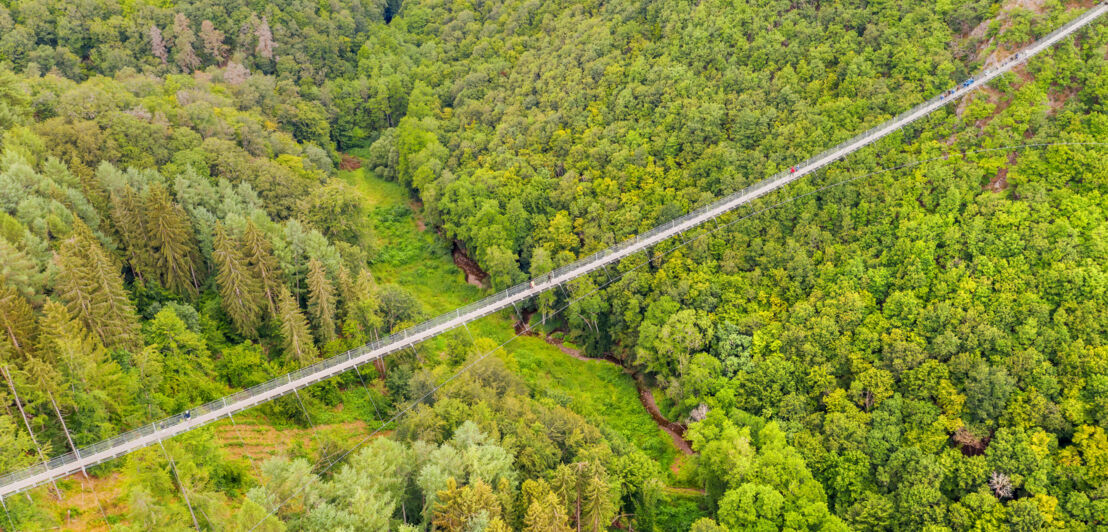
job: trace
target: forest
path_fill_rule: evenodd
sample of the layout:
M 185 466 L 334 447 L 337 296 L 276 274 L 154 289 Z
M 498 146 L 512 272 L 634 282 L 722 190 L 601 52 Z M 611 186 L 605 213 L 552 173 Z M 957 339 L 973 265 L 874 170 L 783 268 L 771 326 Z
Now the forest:
M 1086 1 L 744 1 L 304 0 L 0 0 L 0 472 L 6 474 L 181 412 L 345 351 L 570 263 L 752 184 L 881 122 L 1003 60 L 1094 4 Z M 223 421 L 4 500 L 0 530 L 606 530 L 1095 530 L 1108 526 L 1108 108 L 1108 25 L 1099 21 L 957 102 L 755 205 L 468 327 Z M 681 432 L 667 435 L 643 408 L 648 403 Z

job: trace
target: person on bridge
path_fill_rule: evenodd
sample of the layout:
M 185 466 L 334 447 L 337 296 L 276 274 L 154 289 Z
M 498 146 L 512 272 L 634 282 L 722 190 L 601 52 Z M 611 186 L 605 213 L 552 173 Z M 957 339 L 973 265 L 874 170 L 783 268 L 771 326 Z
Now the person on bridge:
M 796 168 L 797 167 L 793 166 L 791 167 L 790 168 L 790 174 L 794 174 L 796 172 Z
M 191 419 L 191 412 L 190 410 L 186 410 L 183 415 L 184 419 L 187 420 Z
M 531 280 L 530 281 L 530 288 L 533 289 L 535 288 L 535 284 L 533 279 Z

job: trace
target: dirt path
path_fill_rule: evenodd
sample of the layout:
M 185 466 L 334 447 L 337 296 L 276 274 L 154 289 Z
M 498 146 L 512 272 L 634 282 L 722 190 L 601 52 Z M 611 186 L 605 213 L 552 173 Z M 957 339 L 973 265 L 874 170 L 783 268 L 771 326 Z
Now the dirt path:
M 455 265 L 464 272 L 467 283 L 482 288 L 487 288 L 485 281 L 488 276 L 473 259 L 469 257 L 461 243 L 455 240 L 453 244 L 452 255 Z
M 564 353 L 576 359 L 588 362 L 604 362 L 618 366 L 626 373 L 631 374 L 635 382 L 640 401 L 658 426 L 670 435 L 674 445 L 686 455 L 690 456 L 694 454 L 690 443 L 684 438 L 685 426 L 669 420 L 663 416 L 655 401 L 653 396 L 641 373 L 633 372 L 622 366 L 619 361 L 609 355 L 604 358 L 592 358 L 584 356 L 580 351 L 566 346 L 560 340 L 547 336 L 543 336 L 546 342 L 557 347 Z

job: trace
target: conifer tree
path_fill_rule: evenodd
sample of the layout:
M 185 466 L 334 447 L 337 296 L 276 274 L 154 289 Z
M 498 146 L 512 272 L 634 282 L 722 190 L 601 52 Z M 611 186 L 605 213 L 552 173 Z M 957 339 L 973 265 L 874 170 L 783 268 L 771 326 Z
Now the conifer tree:
M 473 520 L 482 515 L 491 520 L 500 520 L 501 507 L 491 487 L 480 479 L 472 484 L 458 488 L 456 480 L 452 477 L 447 480 L 446 489 L 437 492 L 437 502 L 434 509 L 432 523 L 432 529 L 453 532 L 461 532 L 468 529 Z
M 85 225 L 78 222 L 72 235 L 62 242 L 55 257 L 58 273 L 55 291 L 65 304 L 70 314 L 76 317 L 108 347 L 137 348 L 140 344 L 138 337 L 138 318 L 124 288 L 119 270 Z
M 262 299 L 261 284 L 250 269 L 240 243 L 237 239 L 228 236 L 222 224 L 217 224 L 215 229 L 213 258 L 217 268 L 216 277 L 222 301 L 222 305 L 239 333 L 245 336 L 256 338 L 262 310 Z
M 89 389 L 89 380 L 99 380 L 100 368 L 95 363 L 89 364 L 91 360 L 106 359 L 106 352 L 101 344 L 89 335 L 82 325 L 70 317 L 64 306 L 54 301 L 48 301 L 44 307 L 44 312 L 38 323 L 40 332 L 36 345 L 36 362 L 52 370 L 47 372 L 33 364 L 28 365 L 27 374 L 38 374 L 31 382 L 41 382 L 43 389 L 48 395 L 60 424 L 65 425 L 58 403 L 73 405 L 77 404 L 72 392 Z
M 607 479 L 606 471 L 601 466 L 597 465 L 590 468 L 591 470 L 584 480 L 582 492 L 582 504 L 579 528 L 595 532 L 605 530 L 614 516 L 615 504 L 613 500 L 611 487 Z
M 154 56 L 160 60 L 163 65 L 167 64 L 168 57 L 168 53 L 164 37 L 160 29 L 155 25 L 151 25 L 148 31 L 151 44 L 151 51 Z
M 216 29 L 210 20 L 204 19 L 201 24 L 200 36 L 205 52 L 217 62 L 223 61 L 227 48 L 224 44 L 224 34 L 220 30 Z
M 336 298 L 336 306 L 342 319 L 346 319 L 350 316 L 352 303 L 354 300 L 355 287 L 354 289 L 354 281 L 349 271 L 345 265 L 340 264 L 337 276 L 337 283 L 338 295 Z
M 3 336 L 3 341 L 7 343 L 13 353 L 26 357 L 30 353 L 32 339 L 34 332 L 34 318 L 31 306 L 17 291 L 13 286 L 0 285 L 0 332 Z
M 43 308 L 43 313 L 39 321 L 39 333 L 35 350 L 42 359 L 58 368 L 69 385 L 76 390 L 101 395 L 114 395 L 119 387 L 120 370 L 117 364 L 109 358 L 107 351 L 101 342 L 86 329 L 84 325 L 74 318 L 62 304 L 49 300 Z
M 144 204 L 147 218 L 147 238 L 152 249 L 155 266 L 164 285 L 179 294 L 195 297 L 198 291 L 199 283 L 196 267 L 198 252 L 196 244 L 187 215 L 182 208 L 171 200 L 165 186 L 153 185 L 147 191 Z
M 282 285 L 279 290 L 278 297 L 278 312 L 281 325 L 281 333 L 284 341 L 285 355 L 297 361 L 300 366 L 309 365 L 317 356 L 317 350 L 312 340 L 308 324 L 295 298 L 286 286 Z
M 18 247 L 8 242 L 8 240 L 0 236 L 0 285 L 11 287 L 34 304 L 40 303 L 41 295 L 40 293 L 46 278 L 41 269 L 34 259 Z
M 611 520 L 616 506 L 613 500 L 607 472 L 601 464 L 594 462 L 579 462 L 572 464 L 562 464 L 555 470 L 551 485 L 553 492 L 561 499 L 563 506 L 568 509 L 579 530 L 603 530 Z
M 125 257 L 136 279 L 144 280 L 146 273 L 153 269 L 153 260 L 149 242 L 146 236 L 145 221 L 141 200 L 136 192 L 129 186 L 125 186 L 111 196 L 111 219 L 125 250 Z
M 551 492 L 547 492 L 540 498 L 536 498 L 529 506 L 524 517 L 524 532 L 570 532 L 574 529 L 569 526 L 566 512 L 559 500 L 558 496 Z
M 329 280 L 322 263 L 314 258 L 309 261 L 307 280 L 309 291 L 309 298 L 308 305 L 322 344 L 335 339 L 335 299 L 333 286 Z
M 256 278 L 260 281 L 263 294 L 270 314 L 277 315 L 277 298 L 281 284 L 277 261 L 273 253 L 271 244 L 267 237 L 253 222 L 248 220 L 243 235 L 243 242 L 246 256 L 249 266 L 253 271 Z
M 385 324 L 380 312 L 380 301 L 375 297 L 376 286 L 372 276 L 368 269 L 363 268 L 360 272 L 351 292 L 345 294 L 347 313 L 346 319 L 353 319 L 367 335 L 382 328 Z

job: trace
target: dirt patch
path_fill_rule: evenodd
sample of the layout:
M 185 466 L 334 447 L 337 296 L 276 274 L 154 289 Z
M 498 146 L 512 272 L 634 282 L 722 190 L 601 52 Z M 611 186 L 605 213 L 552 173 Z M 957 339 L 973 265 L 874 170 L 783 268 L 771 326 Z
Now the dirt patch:
M 982 189 L 994 192 L 1000 192 L 1007 189 L 1009 185 L 1006 178 L 1009 171 L 1009 167 L 1015 164 L 1017 156 L 1016 152 L 1011 152 L 1008 156 L 1007 165 L 997 170 L 997 174 Z
M 420 232 L 426 232 L 426 225 L 421 215 L 423 205 L 421 201 L 415 200 L 410 201 L 410 207 L 413 213 L 413 217 L 417 228 Z
M 452 254 L 454 263 L 465 273 L 467 283 L 482 288 L 487 288 L 486 281 L 488 274 L 482 270 L 478 264 L 468 256 L 463 244 L 457 240 L 454 240 Z
M 1074 84 L 1069 87 L 1060 91 L 1052 91 L 1048 93 L 1048 98 L 1049 114 L 1055 115 L 1062 109 L 1066 102 L 1077 95 L 1080 89 L 1080 84 Z
M 515 320 L 513 327 L 517 335 L 531 336 L 535 336 L 535 332 L 529 326 L 532 316 L 537 312 L 532 309 L 526 309 L 521 312 L 521 320 Z
M 360 159 L 347 154 L 341 154 L 341 160 L 339 166 L 339 170 L 350 171 L 360 169 L 362 166 Z
M 958 445 L 962 453 L 966 456 L 978 456 L 984 454 L 991 440 L 991 435 L 979 436 L 974 434 L 964 427 L 959 427 L 952 436 L 953 442 Z
M 636 383 L 636 387 L 639 395 L 640 401 L 655 421 L 657 425 L 667 432 L 671 437 L 676 447 L 682 451 L 685 455 L 690 455 L 694 454 L 690 443 L 683 438 L 686 428 L 683 424 L 670 421 L 664 417 L 657 406 L 652 393 L 645 383 L 642 374 L 637 372 L 633 374 Z
M 983 189 L 995 192 L 999 192 L 1008 188 L 1008 184 L 1006 178 L 1008 171 L 1007 166 L 999 169 L 997 173 Z

